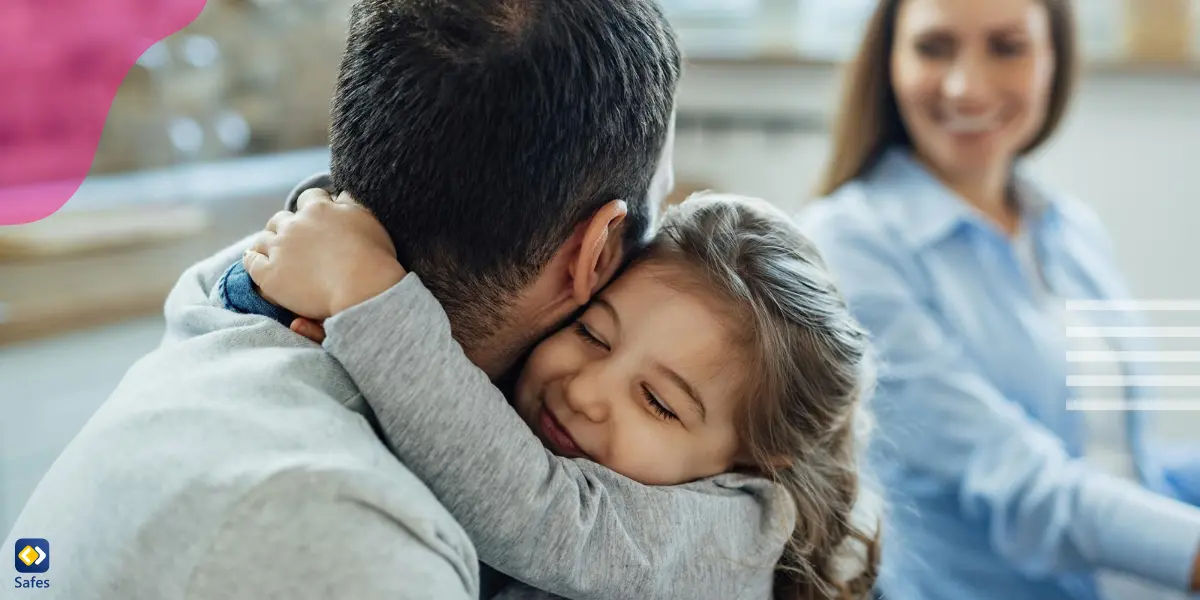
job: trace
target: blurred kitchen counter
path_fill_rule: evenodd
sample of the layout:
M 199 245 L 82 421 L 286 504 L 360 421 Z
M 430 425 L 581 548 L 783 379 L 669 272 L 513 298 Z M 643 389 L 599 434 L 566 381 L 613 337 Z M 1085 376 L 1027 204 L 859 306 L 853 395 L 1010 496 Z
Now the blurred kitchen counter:
M 281 209 L 287 192 L 304 177 L 327 168 L 329 155 L 325 148 L 147 172 L 89 178 L 58 216 L 83 216 L 89 212 L 142 207 L 149 214 L 169 205 L 186 205 L 201 209 L 207 217 L 205 227 L 174 238 L 133 243 L 119 248 L 79 252 L 57 256 L 33 256 L 0 261 L 0 346 L 161 313 L 165 297 L 185 268 L 261 228 L 272 214 Z
M 161 312 L 165 297 L 181 273 L 192 264 L 253 231 L 256 223 L 261 226 L 280 205 L 279 197 L 238 199 L 214 205 L 212 225 L 199 232 L 176 239 L 140 244 L 129 248 L 55 258 L 24 259 L 0 264 L 0 295 L 3 299 L 4 313 L 0 328 L 0 344 L 7 344 Z

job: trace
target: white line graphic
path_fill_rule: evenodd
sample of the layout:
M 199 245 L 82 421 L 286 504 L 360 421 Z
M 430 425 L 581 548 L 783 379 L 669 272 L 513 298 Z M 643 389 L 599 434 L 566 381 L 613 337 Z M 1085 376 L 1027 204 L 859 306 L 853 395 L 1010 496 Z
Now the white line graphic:
M 1185 326 L 1105 327 L 1093 327 L 1073 326 L 1066 328 L 1066 337 L 1071 338 L 1093 338 L 1097 337 L 1120 338 L 1189 338 L 1200 337 L 1200 327 L 1192 326 Z
M 1077 314 L 1080 320 L 1068 319 L 1065 335 L 1074 349 L 1066 350 L 1066 361 L 1076 373 L 1066 375 L 1066 385 L 1082 397 L 1067 400 L 1067 409 L 1073 411 L 1200 411 L 1200 391 L 1181 391 L 1186 397 L 1172 398 L 1167 389 L 1200 388 L 1200 345 L 1181 340 L 1200 339 L 1200 324 L 1193 319 L 1163 315 L 1153 321 L 1170 323 L 1172 318 L 1178 325 L 1114 326 L 1105 324 L 1099 315 Z M 1200 299 L 1156 299 L 1146 300 L 1125 299 L 1121 300 L 1068 300 L 1064 302 L 1067 313 L 1094 313 L 1107 311 L 1200 313 Z M 1113 341 L 1120 338 L 1140 338 L 1144 340 L 1178 339 L 1173 350 L 1137 349 L 1121 350 L 1122 343 Z M 1141 399 L 1123 397 L 1125 390 L 1132 387 L 1159 388 L 1158 397 Z M 1180 365 L 1195 364 L 1195 368 L 1183 367 L 1196 374 L 1154 374 L 1154 365 Z M 1122 367 L 1135 364 L 1147 365 L 1142 368 Z
M 1179 300 L 1161 299 L 1159 300 L 1070 300 L 1065 302 L 1066 310 L 1071 311 L 1135 311 L 1139 312 L 1156 311 L 1200 311 L 1200 300 Z
M 1068 351 L 1066 354 L 1068 363 L 1100 363 L 1123 362 L 1150 363 L 1177 363 L 1200 362 L 1200 351 Z
M 1126 387 L 1130 386 L 1149 387 L 1200 387 L 1200 375 L 1067 375 L 1066 380 L 1067 387 Z
M 1076 399 L 1067 401 L 1067 410 L 1074 411 L 1130 411 L 1134 410 L 1149 411 L 1200 411 L 1200 400 L 1194 399 L 1165 399 L 1155 400 L 1151 399 L 1133 400 L 1111 399 Z

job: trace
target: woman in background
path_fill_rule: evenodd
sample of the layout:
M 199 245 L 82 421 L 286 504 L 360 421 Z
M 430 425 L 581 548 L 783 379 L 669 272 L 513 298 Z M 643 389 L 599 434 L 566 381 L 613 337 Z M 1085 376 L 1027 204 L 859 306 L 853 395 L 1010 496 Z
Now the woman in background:
M 1022 168 L 1022 157 L 1046 142 L 1061 121 L 1075 77 L 1076 48 L 1072 13 L 1067 0 L 882 0 L 877 7 L 849 76 L 821 196 L 800 218 L 841 283 L 856 316 L 872 335 L 883 366 L 874 406 L 881 434 L 871 458 L 892 505 L 883 556 L 882 593 L 889 600 L 1082 600 L 1102 597 L 1095 574 L 1104 569 L 1133 575 L 1179 590 L 1199 588 L 1200 510 L 1169 496 L 1187 496 L 1179 480 L 1157 460 L 1142 438 L 1142 412 L 1089 413 L 1071 410 L 1069 404 L 1099 400 L 1125 405 L 1149 393 L 1133 387 L 1085 390 L 1068 385 L 1067 338 L 1067 326 L 1116 326 L 1138 324 L 1138 316 L 1104 301 L 1127 297 L 1102 225 L 1088 207 L 1039 183 Z M 1110 351 L 1134 350 L 1134 339 L 1097 337 L 1091 355 L 1108 361 L 1088 363 L 1098 373 L 1137 374 L 1144 365 L 1120 362 Z M 1109 417 L 1108 434 L 1124 449 L 1107 458 L 1107 470 L 1091 462 L 1089 438 L 1099 434 L 1092 415 Z

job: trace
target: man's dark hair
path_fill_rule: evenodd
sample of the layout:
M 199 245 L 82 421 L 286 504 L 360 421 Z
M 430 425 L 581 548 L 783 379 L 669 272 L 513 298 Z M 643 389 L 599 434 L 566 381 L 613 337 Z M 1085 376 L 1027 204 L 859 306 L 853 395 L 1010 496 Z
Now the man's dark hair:
M 628 204 L 624 238 L 627 254 L 644 241 L 654 216 L 646 196 L 669 128 L 681 60 L 676 40 L 655 0 L 359 0 L 352 9 L 348 43 L 341 67 L 332 110 L 331 144 L 333 181 L 377 215 L 394 240 L 401 263 L 417 273 L 448 310 L 461 341 L 464 326 L 490 326 L 516 291 L 531 283 L 574 230 L 609 200 L 624 199 Z

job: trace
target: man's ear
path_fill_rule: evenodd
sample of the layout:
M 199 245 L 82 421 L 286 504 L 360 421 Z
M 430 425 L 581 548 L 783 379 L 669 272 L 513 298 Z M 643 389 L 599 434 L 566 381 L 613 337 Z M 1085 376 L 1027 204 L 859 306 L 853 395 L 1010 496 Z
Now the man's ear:
M 569 266 L 572 283 L 572 295 L 575 302 L 582 306 L 613 276 L 620 264 L 623 253 L 622 235 L 624 221 L 627 214 L 627 203 L 622 200 L 612 200 L 600 208 L 584 226 L 579 253 Z

